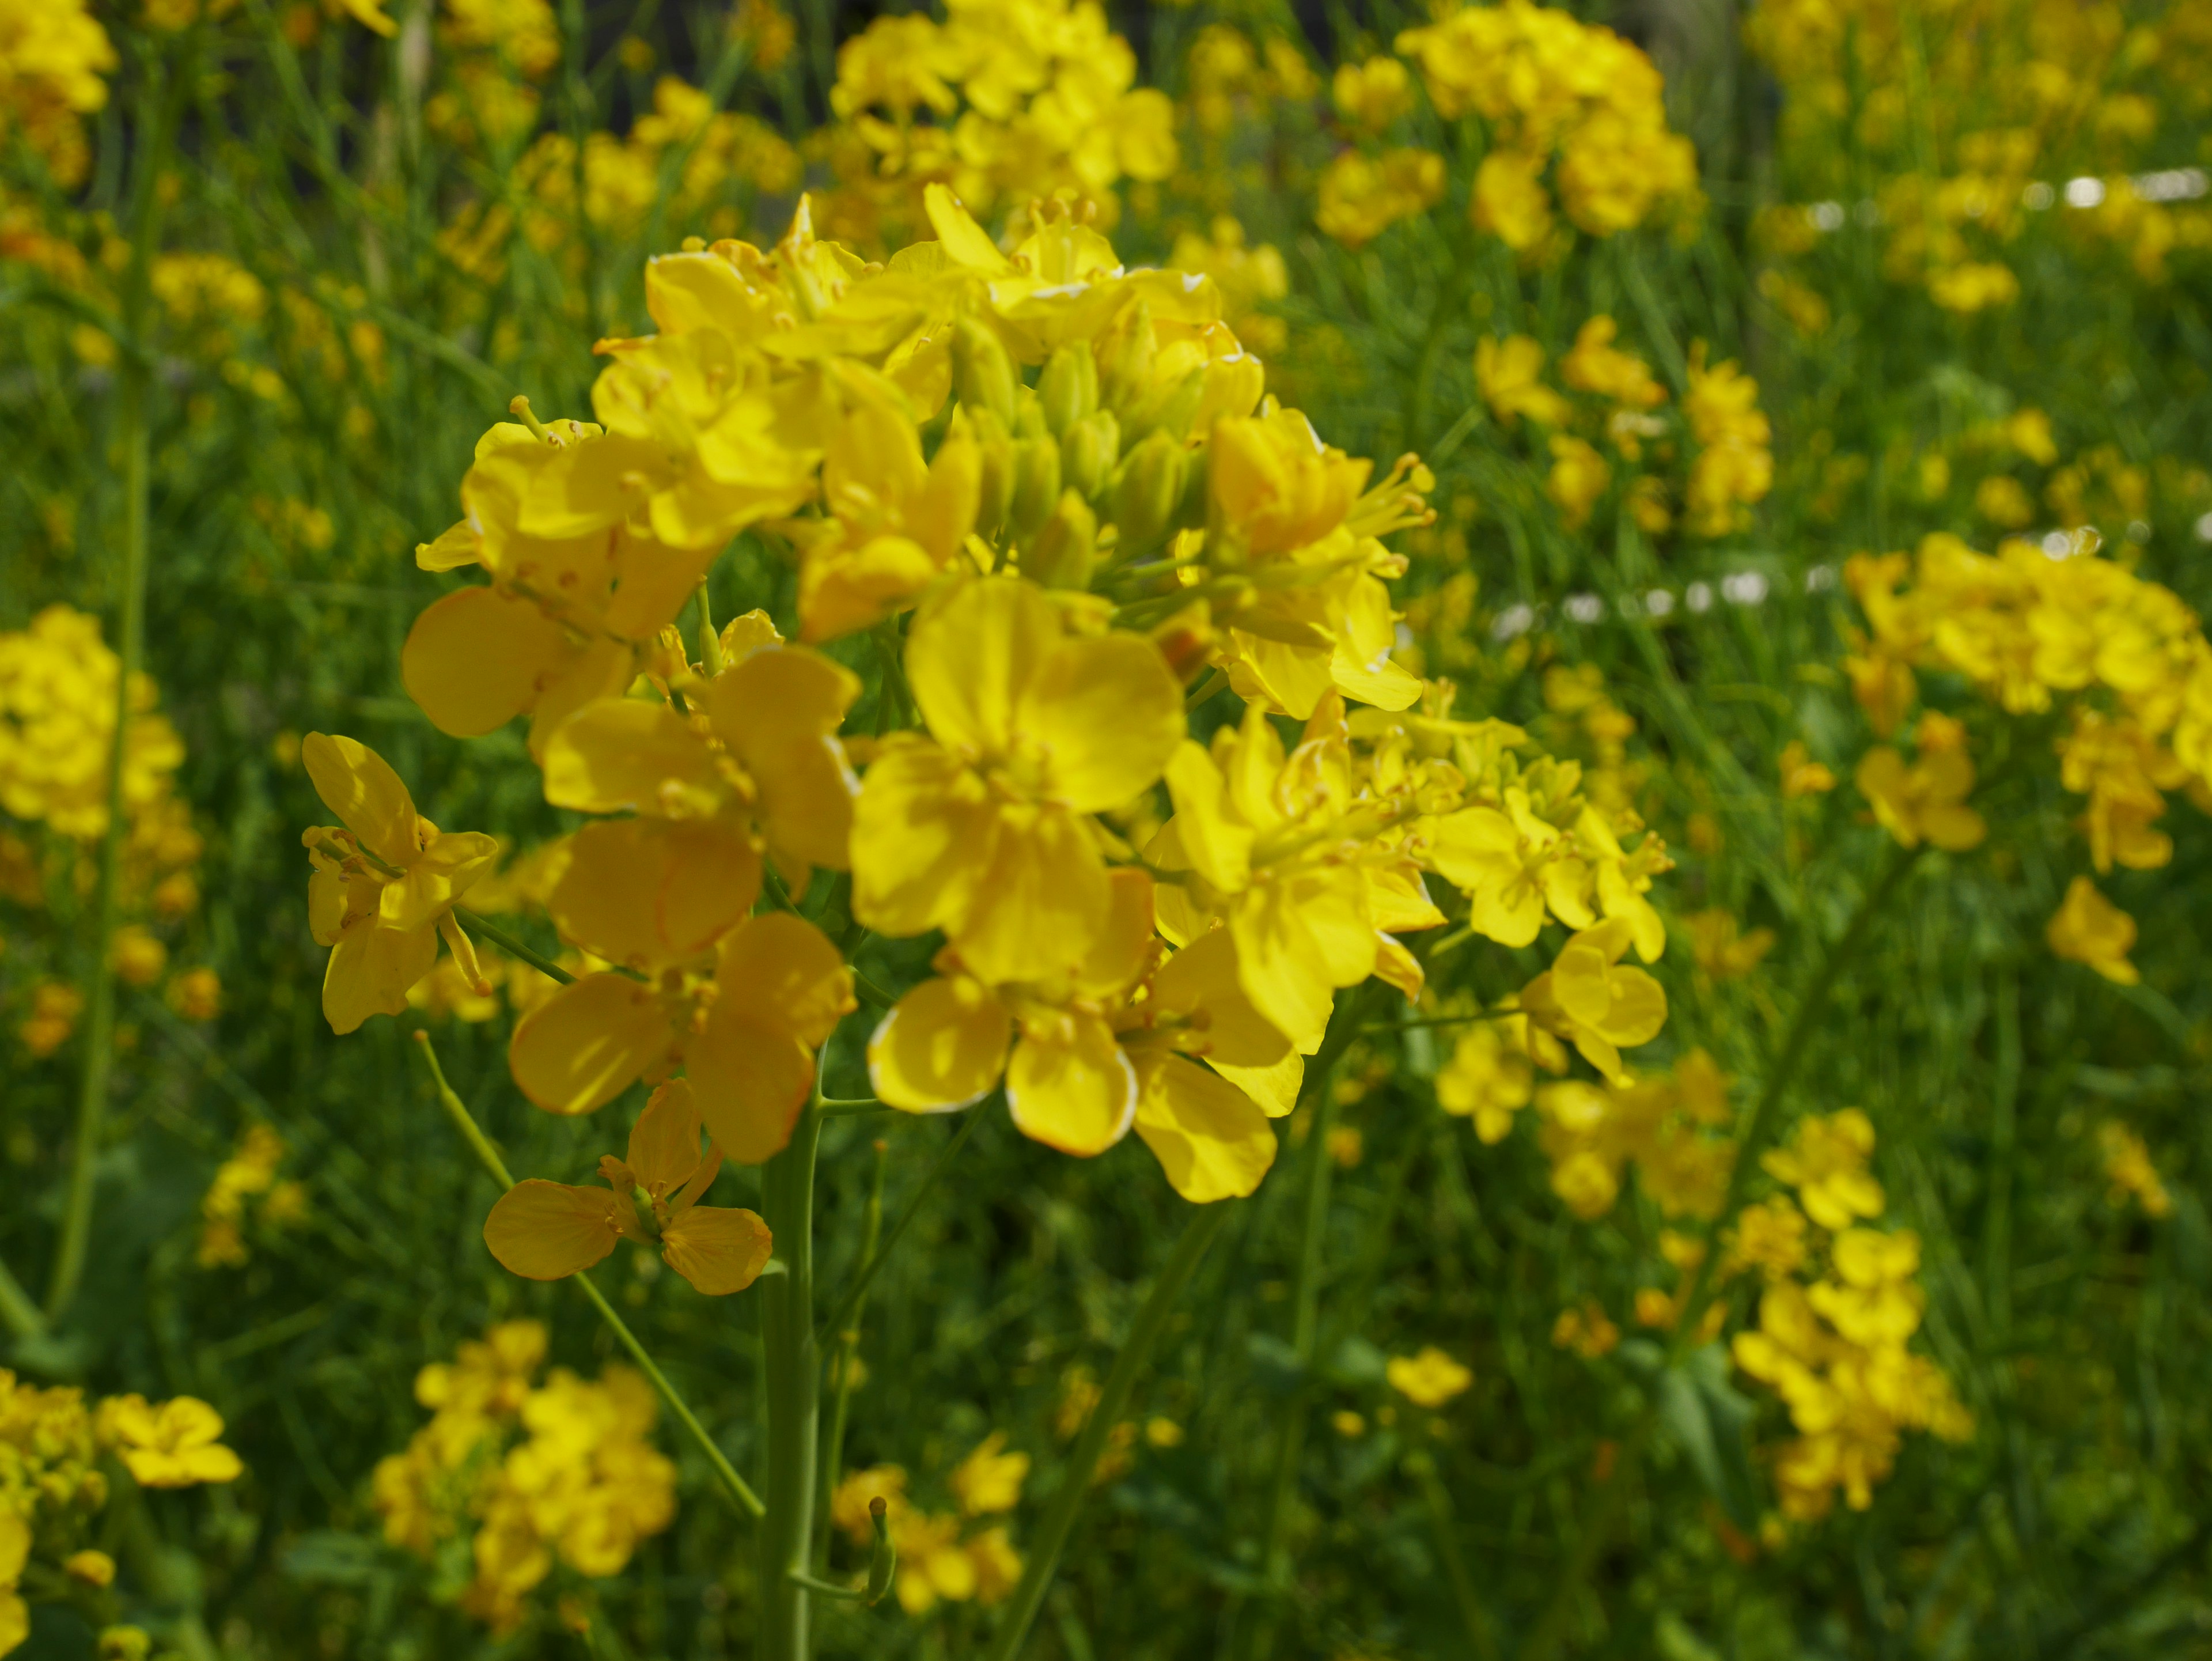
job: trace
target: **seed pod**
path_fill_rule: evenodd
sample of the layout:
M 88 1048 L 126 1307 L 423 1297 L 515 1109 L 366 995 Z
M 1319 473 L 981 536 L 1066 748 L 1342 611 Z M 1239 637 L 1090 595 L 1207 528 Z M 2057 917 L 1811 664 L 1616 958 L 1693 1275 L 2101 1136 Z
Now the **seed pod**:
M 1012 490 L 1006 520 L 1007 538 L 1024 548 L 1033 543 L 1061 496 L 1060 445 L 1048 436 L 1013 441 Z
M 1057 348 L 1047 360 L 1036 389 L 1048 429 L 1055 437 L 1064 437 L 1071 427 L 1098 408 L 1098 380 L 1097 365 L 1087 344 L 1069 344 Z
M 1063 486 L 1075 490 L 1090 502 L 1100 499 L 1111 482 L 1121 447 L 1119 424 L 1111 411 L 1101 410 L 1091 413 L 1068 428 L 1061 441 L 1061 477 Z
M 1095 562 L 1097 519 L 1090 506 L 1073 489 L 1061 493 L 1057 507 L 1021 560 L 1022 573 L 1048 588 L 1087 589 Z
M 1003 344 L 988 326 L 971 317 L 962 317 L 955 324 L 951 346 L 955 385 L 961 402 L 972 409 L 988 410 L 1010 426 L 1015 418 L 1015 391 L 1020 379 Z

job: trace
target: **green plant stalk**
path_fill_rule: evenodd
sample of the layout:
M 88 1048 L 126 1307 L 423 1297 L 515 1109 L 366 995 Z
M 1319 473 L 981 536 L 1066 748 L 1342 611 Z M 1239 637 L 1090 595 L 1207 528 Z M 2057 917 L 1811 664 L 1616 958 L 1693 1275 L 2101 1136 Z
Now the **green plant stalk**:
M 464 927 L 475 931 L 507 954 L 524 963 L 564 986 L 574 983 L 576 978 L 572 973 L 538 953 L 481 914 L 456 904 L 453 909 L 456 921 Z
M 807 1661 L 811 1653 L 811 1592 L 799 1578 L 810 1575 L 821 1437 L 821 1355 L 813 1319 L 812 1202 L 821 1117 L 811 1099 L 794 1128 L 789 1144 L 763 1167 L 763 1207 L 784 1274 L 763 1279 L 762 1322 L 767 1416 L 766 1518 L 759 1536 L 762 1626 L 758 1653 L 767 1661 Z
M 121 861 L 127 829 L 124 783 L 131 720 L 132 691 L 143 661 L 150 511 L 150 368 L 146 329 L 150 306 L 150 272 L 161 221 L 161 194 L 157 186 L 170 149 L 185 75 L 179 72 L 161 87 L 143 137 L 133 184 L 130 257 L 123 286 L 118 389 L 118 441 L 123 459 L 124 530 L 119 661 L 106 794 L 107 819 L 101 843 L 80 1092 L 64 1215 L 46 1304 L 49 1317 L 63 1314 L 82 1283 L 91 1232 L 97 1163 L 109 1094 L 115 1013 L 115 981 L 111 947 L 119 923 Z
M 1914 866 L 1921 849 L 1893 846 L 1887 863 L 1798 1003 L 1774 1064 L 1737 1140 L 1737 1150 L 1724 1197 L 1708 1232 L 1708 1244 L 1692 1280 L 1668 1349 L 1668 1365 L 1679 1361 L 1698 1323 L 1698 1315 L 1718 1259 L 1711 1242 L 1719 1227 L 1739 1210 L 1765 1145 L 1773 1135 L 1782 1101 L 1801 1064 L 1838 977 L 1863 948 L 1876 919 Z M 1656 1404 L 1647 1404 L 1621 1445 L 1613 1472 L 1594 1495 L 1574 1549 L 1543 1615 L 1521 1652 L 1522 1661 L 1547 1661 L 1563 1639 L 1575 1602 L 1623 1506 L 1632 1472 L 1656 1423 Z
M 853 1300 L 849 1315 L 841 1329 L 829 1335 L 835 1345 L 831 1370 L 835 1388 L 830 1421 L 823 1456 L 817 1502 L 817 1562 L 827 1571 L 830 1527 L 830 1500 L 841 1471 L 844 1436 L 866 1287 L 864 1281 Z M 865 1220 L 860 1259 L 865 1265 L 874 1258 L 881 1230 L 883 1189 L 887 1162 L 888 1144 L 879 1137 L 873 1144 L 874 1160 Z
M 4 1264 L 0 1264 L 0 1319 L 17 1338 L 34 1338 L 46 1330 L 45 1317 L 37 1304 Z
M 1014 1661 L 1056 1573 L 1056 1568 L 1114 1426 L 1120 1421 L 1139 1374 L 1149 1363 L 1163 1334 L 1172 1307 L 1237 1202 L 1225 1200 L 1197 1208 L 1133 1323 L 1061 1475 L 1060 1484 L 1032 1545 L 1024 1572 L 984 1661 Z
M 1425 1455 L 1407 1462 L 1421 1488 L 1431 1516 L 1437 1542 L 1467 1634 L 1471 1652 L 1480 1661 L 1496 1661 L 1497 1643 L 1483 1610 L 1457 1537 L 1455 1512 L 1449 1492 L 1437 1471 L 1433 1459 Z
M 573 1278 L 702 1451 L 741 1510 L 757 1521 L 766 1510 L 760 1498 L 741 1477 L 661 1370 L 587 1275 L 580 1272 Z M 413 1036 L 428 1068 L 440 1102 L 485 1170 L 503 1191 L 516 1185 L 496 1148 L 484 1135 L 465 1103 L 448 1083 L 426 1033 L 419 1030 Z
M 883 1244 L 867 1255 L 830 1316 L 815 1329 L 817 1345 L 833 1337 L 854 1313 L 869 1285 L 919 1214 L 920 1209 L 983 1117 L 988 1101 L 968 1110 L 960 1130 L 941 1153 L 907 1202 Z

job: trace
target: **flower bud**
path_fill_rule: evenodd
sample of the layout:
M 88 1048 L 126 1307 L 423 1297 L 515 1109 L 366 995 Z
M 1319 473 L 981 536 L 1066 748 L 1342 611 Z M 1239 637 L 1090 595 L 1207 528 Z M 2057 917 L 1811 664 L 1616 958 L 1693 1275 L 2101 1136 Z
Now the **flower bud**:
M 1119 532 L 1118 558 L 1125 561 L 1149 554 L 1172 534 L 1176 511 L 1184 491 L 1187 466 L 1184 448 L 1166 432 L 1156 431 L 1129 450 L 1115 476 L 1112 513 Z
M 1009 425 L 1014 420 L 1015 391 L 1020 379 L 1003 344 L 988 326 L 973 317 L 963 317 L 956 321 L 951 345 L 955 384 L 960 401 L 972 410 L 988 410 Z
M 1140 301 L 1129 309 L 1118 326 L 1101 339 L 1096 347 L 1099 405 L 1121 414 L 1151 386 L 1158 347 L 1148 302 Z
M 1067 429 L 1061 441 L 1061 475 L 1063 485 L 1076 491 L 1090 502 L 1102 497 L 1113 477 L 1121 447 L 1119 423 L 1111 411 L 1101 410 L 1091 413 Z
M 988 409 L 969 411 L 970 429 L 980 455 L 980 482 L 975 532 L 987 542 L 995 540 L 1006 520 L 1014 491 L 1015 464 L 1013 443 L 1004 424 Z
M 1061 493 L 1060 446 L 1049 437 L 1016 440 L 1012 447 L 1013 455 L 1012 484 L 1006 524 L 1007 534 L 1017 545 L 1026 546 L 1035 540 Z
M 1064 437 L 1070 428 L 1098 408 L 1098 378 L 1096 361 L 1085 342 L 1059 346 L 1048 358 L 1036 388 L 1046 424 L 1054 435 Z
M 1056 508 L 1020 562 L 1023 574 L 1048 588 L 1087 589 L 1096 557 L 1097 517 L 1086 502 L 1073 489 L 1062 492 Z
M 1195 368 L 1174 384 L 1154 386 L 1135 400 L 1122 414 L 1128 441 L 1134 443 L 1154 431 L 1164 431 L 1178 440 L 1187 437 L 1205 392 L 1204 371 Z

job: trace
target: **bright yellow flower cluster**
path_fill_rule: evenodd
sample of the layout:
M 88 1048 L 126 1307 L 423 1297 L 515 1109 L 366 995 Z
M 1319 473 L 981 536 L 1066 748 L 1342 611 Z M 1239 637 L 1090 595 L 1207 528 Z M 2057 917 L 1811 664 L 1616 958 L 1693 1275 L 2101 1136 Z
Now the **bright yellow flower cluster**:
M 2079 821 L 2095 870 L 2159 868 L 2172 859 L 2172 838 L 2155 826 L 2173 789 L 2200 798 L 2212 783 L 2212 656 L 2197 614 L 2171 591 L 2100 555 L 2094 532 L 2083 532 L 2055 554 L 2027 540 L 2007 540 L 1994 557 L 1979 554 L 1948 532 L 1924 538 L 1917 555 L 1854 556 L 1844 575 L 1869 625 L 1844 667 L 1872 727 L 1885 739 L 1898 731 L 1918 695 L 1917 669 L 1961 673 L 1990 703 L 2010 715 L 2030 715 L 2063 708 L 2069 728 L 2057 741 L 2061 783 L 2085 800 Z M 1859 764 L 1856 781 L 1882 823 L 1906 847 L 1924 837 L 1940 848 L 1968 849 L 1982 841 L 1986 825 L 1964 801 L 1975 780 L 1962 725 L 1931 710 L 1917 723 L 1918 759 L 1910 764 L 1887 744 L 1871 748 Z M 2049 930 L 2053 950 L 2126 983 L 2135 926 L 2079 877 Z
M 1433 107 L 1448 122 L 1478 114 L 1486 125 L 1492 145 L 1478 170 L 1469 210 L 1476 224 L 1534 262 L 1555 256 L 1568 240 L 1553 220 L 1554 195 L 1572 226 L 1592 236 L 1607 237 L 1640 226 L 1662 208 L 1692 213 L 1698 202 L 1695 155 L 1688 141 L 1668 129 L 1660 74 L 1643 52 L 1605 27 L 1583 24 L 1568 10 L 1507 0 L 1501 5 L 1462 5 L 1434 23 L 1400 33 L 1395 50 L 1418 63 Z
M 108 94 L 105 76 L 115 70 L 118 60 L 104 29 L 81 0 L 0 0 L 0 135 L 12 143 L 19 137 L 42 158 L 56 182 L 66 187 L 81 182 L 89 160 L 81 118 L 103 108 Z
M 560 1565 L 588 1579 L 619 1574 L 641 1542 L 665 1530 L 674 1518 L 676 1469 L 649 1440 L 658 1408 L 650 1385 L 627 1368 L 611 1365 L 591 1383 L 559 1366 L 535 1383 L 547 1348 L 545 1329 L 535 1321 L 516 1321 L 489 1328 L 483 1341 L 463 1343 L 454 1361 L 424 1366 L 416 1379 L 416 1399 L 433 1414 L 404 1452 L 386 1457 L 373 1473 L 373 1500 L 390 1542 L 429 1558 L 446 1540 L 466 1537 L 474 1576 L 459 1599 L 461 1609 L 501 1634 L 517 1628 L 527 1613 L 527 1598 Z
M 1052 197 L 1097 203 L 1111 212 L 1119 180 L 1164 180 L 1178 165 L 1172 104 L 1162 92 L 1135 87 L 1136 58 L 1127 41 L 1109 30 L 1104 10 L 1092 0 L 950 0 L 942 24 L 923 11 L 880 17 L 840 48 L 831 104 L 842 124 L 825 135 L 840 187 L 824 201 L 824 227 L 865 246 L 898 246 L 922 228 L 925 186 L 945 185 L 981 216 Z
M 1415 1405 L 1428 1409 L 1439 1409 L 1473 1386 L 1474 1374 L 1470 1369 L 1437 1347 L 1427 1346 L 1413 1356 L 1393 1356 L 1385 1366 L 1385 1378 L 1391 1388 Z
M 1662 534 L 1675 524 L 1677 492 L 1683 527 L 1696 537 L 1718 538 L 1748 526 L 1750 507 L 1765 496 L 1773 480 L 1771 423 L 1758 405 L 1758 385 L 1731 360 L 1709 366 L 1705 342 L 1692 344 L 1678 422 L 1661 413 L 1668 396 L 1642 357 L 1615 344 L 1619 325 L 1608 313 L 1587 318 L 1558 367 L 1565 393 L 1545 380 L 1546 351 L 1530 336 L 1486 337 L 1479 342 L 1474 366 L 1476 387 L 1493 417 L 1510 432 L 1519 429 L 1524 417 L 1552 458 L 1544 488 L 1571 531 L 1586 527 L 1597 504 L 1613 488 L 1617 466 L 1632 474 L 1620 494 L 1620 505 L 1648 535 Z M 1642 471 L 1648 460 L 1667 465 L 1686 447 L 1691 458 L 1687 472 L 1671 483 L 1656 471 Z
M 847 1475 L 830 1496 L 831 1521 L 860 1547 L 872 1538 L 870 1503 L 883 1498 L 899 1568 L 895 1587 L 901 1607 L 910 1615 L 922 1615 L 942 1603 L 998 1603 L 1015 1589 L 1024 1566 L 1005 1524 L 970 1524 L 1016 1508 L 1031 1463 L 1027 1453 L 1005 1451 L 1006 1434 L 993 1432 L 945 1477 L 957 1509 L 934 1513 L 915 1505 L 907 1496 L 908 1472 L 898 1465 L 879 1465 Z
M 1796 1195 L 1774 1196 L 1745 1209 L 1725 1239 L 1723 1273 L 1758 1272 L 1763 1278 L 1757 1329 L 1737 1333 L 1731 1343 L 1735 1361 L 1746 1374 L 1771 1388 L 1787 1406 L 1797 1437 L 1775 1451 L 1773 1470 L 1784 1515 L 1802 1522 L 1826 1515 L 1839 1489 L 1852 1509 L 1863 1510 L 1892 1468 L 1904 1430 L 1923 1430 L 1954 1442 L 1972 1436 L 1973 1422 L 1938 1365 L 1906 1348 L 1921 1321 L 1927 1298 L 1917 1281 L 1921 1246 L 1916 1234 L 1864 1226 L 1883 1211 L 1883 1192 L 1865 1165 L 1875 1141 L 1871 1125 L 1856 1109 L 1802 1121 L 1791 1144 L 1765 1155 L 1763 1167 Z
M 18 1649 L 29 1637 L 29 1609 L 22 1582 L 33 1569 L 49 1597 L 56 1583 L 107 1585 L 116 1573 L 112 1558 L 85 1545 L 111 1493 L 100 1460 L 111 1454 L 142 1487 L 179 1488 L 234 1481 L 244 1469 L 235 1453 L 218 1441 L 224 1422 L 209 1404 L 188 1396 L 152 1405 L 137 1395 L 106 1398 L 88 1406 L 79 1389 L 37 1387 L 0 1369 L 0 1657 Z

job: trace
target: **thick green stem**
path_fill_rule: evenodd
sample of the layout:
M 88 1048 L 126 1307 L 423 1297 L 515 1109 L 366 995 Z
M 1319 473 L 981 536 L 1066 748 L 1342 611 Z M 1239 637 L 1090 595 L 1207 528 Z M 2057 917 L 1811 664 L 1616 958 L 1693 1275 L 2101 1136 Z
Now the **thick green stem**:
M 63 1222 L 46 1302 L 50 1317 L 64 1311 L 82 1282 L 91 1232 L 96 1170 L 109 1092 L 115 1012 L 112 942 L 120 921 L 120 867 L 128 830 L 124 785 L 135 687 L 143 664 L 150 510 L 150 359 L 145 329 L 149 313 L 151 269 L 163 206 L 158 184 L 169 150 L 184 76 L 180 72 L 159 91 L 144 128 L 133 184 L 130 260 L 125 277 L 120 313 L 124 338 L 118 355 L 118 441 L 123 459 L 124 527 L 118 666 L 106 793 L 107 820 L 101 844 L 80 1092 Z
M 1225 1201 L 1199 1207 L 1133 1323 L 1066 1466 L 1044 1522 L 1032 1542 L 1027 1563 L 1001 1623 L 986 1654 L 986 1661 L 1013 1661 L 1055 1576 L 1056 1568 L 1112 1430 L 1121 1421 L 1137 1378 L 1148 1364 L 1164 1333 L 1170 1310 L 1237 1203 Z
M 810 1573 L 820 1437 L 821 1362 L 813 1318 L 812 1201 L 821 1116 L 810 1101 L 785 1149 L 763 1167 L 763 1203 L 782 1275 L 763 1277 L 762 1312 L 768 1425 L 767 1516 L 759 1536 L 762 1632 L 758 1652 L 765 1661 L 806 1661 L 811 1652 L 811 1593 L 799 1579 Z
M 701 1449 L 739 1507 L 757 1521 L 764 1515 L 763 1503 L 732 1467 L 724 1453 L 614 1308 L 584 1273 L 572 1277 Z M 465 1103 L 448 1083 L 426 1033 L 418 1030 L 413 1036 L 428 1068 L 440 1102 L 489 1175 L 504 1190 L 516 1185 L 496 1148 L 485 1135 Z

